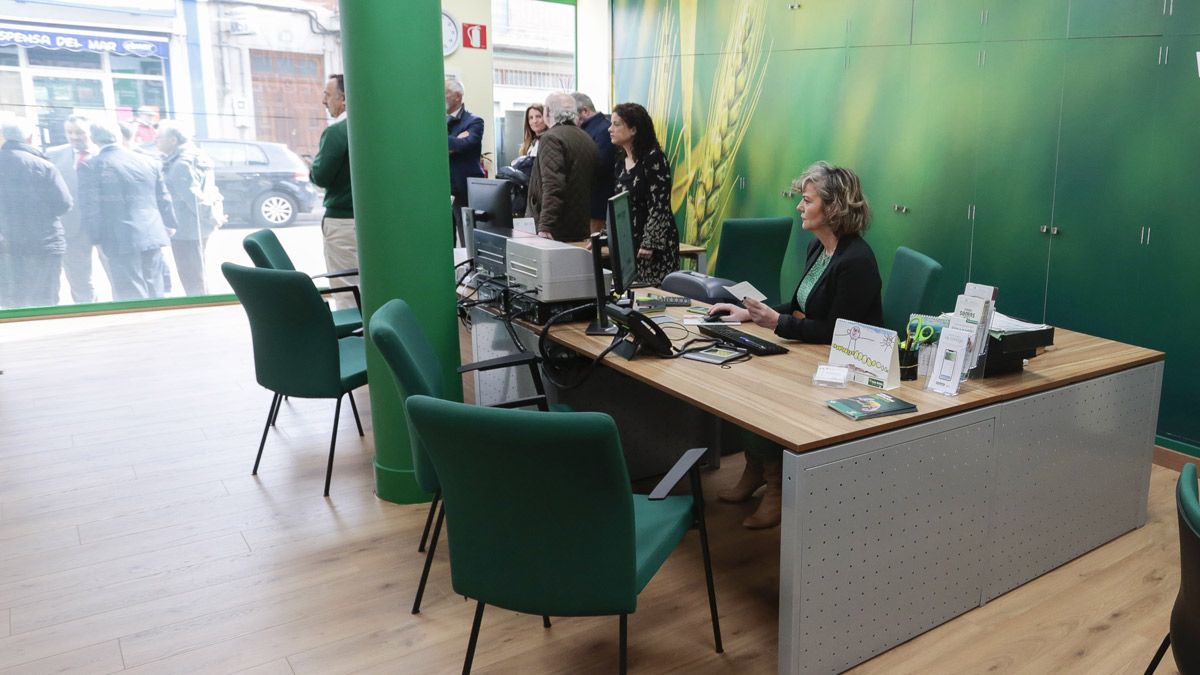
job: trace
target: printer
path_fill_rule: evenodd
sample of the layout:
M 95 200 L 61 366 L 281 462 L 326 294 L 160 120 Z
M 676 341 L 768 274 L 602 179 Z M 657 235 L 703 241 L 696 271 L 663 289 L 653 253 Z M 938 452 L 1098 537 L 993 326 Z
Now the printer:
M 581 247 L 540 237 L 516 237 L 507 239 L 506 256 L 507 275 L 510 285 L 522 286 L 541 303 L 556 303 L 584 299 L 594 299 L 596 295 L 596 282 L 593 267 L 593 257 L 590 251 Z M 604 269 L 606 295 L 611 289 L 611 271 Z

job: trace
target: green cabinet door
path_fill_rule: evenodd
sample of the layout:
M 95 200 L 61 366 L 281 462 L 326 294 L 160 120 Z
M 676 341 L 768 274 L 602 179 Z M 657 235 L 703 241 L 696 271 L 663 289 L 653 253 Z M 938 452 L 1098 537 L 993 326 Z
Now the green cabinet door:
M 1116 2 L 1112 0 L 1071 0 L 1070 7 L 1069 37 L 1077 38 L 1160 35 L 1163 30 L 1166 10 L 1170 0 L 1120 0 Z
M 940 287 L 935 295 L 936 306 L 949 310 L 967 280 L 971 237 L 969 211 L 974 195 L 980 100 L 980 44 L 961 44 L 915 45 L 910 48 L 910 94 L 904 142 L 892 165 L 893 174 L 905 180 L 903 194 L 879 206 L 881 211 L 892 209 L 891 216 L 904 223 L 902 244 L 926 254 L 941 263 L 944 269 Z M 902 213 L 894 213 L 897 204 Z
M 1200 129 L 1194 118 L 1200 107 L 1200 78 L 1197 73 L 1196 53 L 1200 50 L 1200 36 L 1168 37 L 1163 46 L 1170 47 L 1169 56 L 1158 70 L 1159 89 L 1154 112 L 1155 141 L 1150 164 L 1157 184 L 1154 192 L 1146 194 L 1144 221 L 1147 228 L 1144 247 L 1148 255 L 1140 277 L 1140 298 L 1134 343 L 1164 351 L 1167 355 L 1158 430 L 1161 435 L 1200 446 L 1200 419 L 1192 405 L 1196 398 L 1196 382 L 1200 375 L 1200 319 L 1196 298 L 1200 298 L 1200 276 L 1195 269 L 1200 256 L 1200 190 L 1195 186 L 1200 172 Z M 1181 0 L 1175 0 L 1175 12 L 1179 13 Z
M 910 43 L 914 0 L 847 0 L 849 15 L 847 23 L 847 46 L 875 46 L 904 45 Z
M 1164 35 L 1200 35 L 1200 0 L 1168 0 L 1168 9 L 1167 16 L 1164 26 Z
M 910 149 L 908 47 L 861 47 L 846 49 L 843 81 L 839 87 L 828 92 L 837 111 L 835 123 L 830 129 L 833 139 L 827 160 L 834 164 L 849 167 L 858 174 L 873 214 L 867 238 L 878 260 L 883 278 L 887 279 L 894 250 L 910 236 L 906 230 L 910 224 L 888 209 L 907 192 L 910 181 L 906 173 Z
M 1068 37 L 1068 27 L 1069 5 L 1068 0 L 991 0 L 986 3 L 984 16 L 983 37 L 985 41 L 1033 40 L 1059 39 Z
M 982 35 L 985 4 L 984 0 L 914 0 L 912 27 L 912 44 L 926 44 L 972 42 L 980 40 Z
M 791 50 L 841 47 L 846 45 L 847 20 L 850 15 L 850 9 L 846 0 L 806 0 L 802 2 L 792 2 L 785 0 L 770 0 L 767 6 L 766 16 L 771 42 L 775 50 Z M 709 0 L 709 4 L 733 4 L 729 3 Z
M 1052 225 L 1060 232 L 1051 238 L 1046 320 L 1053 325 L 1123 341 L 1134 338 L 1137 328 L 1128 313 L 1140 303 L 1137 275 L 1140 269 L 1139 232 L 1146 219 L 1147 197 L 1158 191 L 1159 175 L 1153 155 L 1153 103 L 1157 91 L 1159 38 L 1071 39 L 1066 48 L 1060 142 Z
M 986 54 L 981 71 L 981 101 L 970 274 L 971 281 L 999 287 L 998 307 L 1003 313 L 1037 322 L 1044 320 L 1046 280 L 1050 235 L 1041 228 L 1051 225 L 1066 41 L 1021 41 L 984 44 Z

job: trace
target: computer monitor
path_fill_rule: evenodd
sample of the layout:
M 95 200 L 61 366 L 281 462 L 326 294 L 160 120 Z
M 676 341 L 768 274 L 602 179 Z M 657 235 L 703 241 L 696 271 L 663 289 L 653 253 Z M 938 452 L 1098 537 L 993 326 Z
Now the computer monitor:
M 628 192 L 622 192 L 608 199 L 608 214 L 606 230 L 610 269 L 612 270 L 614 291 L 618 296 L 631 290 L 636 276 L 636 256 L 637 252 L 632 233 L 632 226 Z
M 485 223 L 491 227 L 511 230 L 513 226 L 512 217 L 513 210 L 512 203 L 511 183 L 504 180 L 477 178 L 468 178 L 467 182 L 468 196 L 468 204 L 474 211 L 476 224 Z

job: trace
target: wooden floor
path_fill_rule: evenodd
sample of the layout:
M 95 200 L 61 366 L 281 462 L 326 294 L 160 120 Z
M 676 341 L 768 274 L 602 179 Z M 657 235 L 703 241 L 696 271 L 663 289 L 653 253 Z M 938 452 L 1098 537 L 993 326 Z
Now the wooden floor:
M 259 477 L 248 475 L 271 396 L 254 383 L 247 325 L 239 306 L 0 324 L 0 515 L 0 673 L 86 672 L 443 673 L 459 671 L 474 607 L 451 592 L 445 548 L 439 549 L 421 616 L 408 613 L 423 559 L 415 550 L 427 507 L 389 504 L 373 497 L 368 392 L 358 395 L 369 436 L 359 439 L 348 413 L 343 419 L 330 499 L 321 494 L 333 402 L 291 400 L 267 444 Z M 857 668 L 856 673 L 1130 673 L 1142 671 L 1166 629 L 1178 582 L 1178 551 L 1173 499 L 1174 472 L 1154 468 L 1147 526 Z M 772 673 L 776 663 L 778 532 L 748 532 L 738 524 L 752 506 L 712 503 L 708 509 L 726 654 L 713 654 L 696 534 L 691 532 L 642 595 L 630 625 L 630 668 L 635 673 Z M 548 631 L 537 618 L 491 608 L 485 612 L 475 673 L 608 673 L 616 670 L 617 619 L 558 619 Z M 732 457 L 704 482 L 710 494 L 740 472 L 740 458 Z M 1169 656 L 1159 673 L 1176 672 Z

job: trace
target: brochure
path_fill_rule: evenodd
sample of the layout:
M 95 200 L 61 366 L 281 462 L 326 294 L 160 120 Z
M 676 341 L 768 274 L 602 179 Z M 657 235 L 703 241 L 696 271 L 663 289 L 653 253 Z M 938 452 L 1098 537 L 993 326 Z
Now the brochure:
M 875 393 L 854 397 L 826 401 L 827 405 L 834 410 L 851 419 L 858 420 L 917 411 L 917 407 L 911 403 L 884 393 Z
M 700 351 L 686 352 L 682 355 L 684 358 L 717 364 L 722 364 L 726 362 L 744 357 L 749 353 L 746 350 L 736 349 L 720 346 L 713 346 Z

